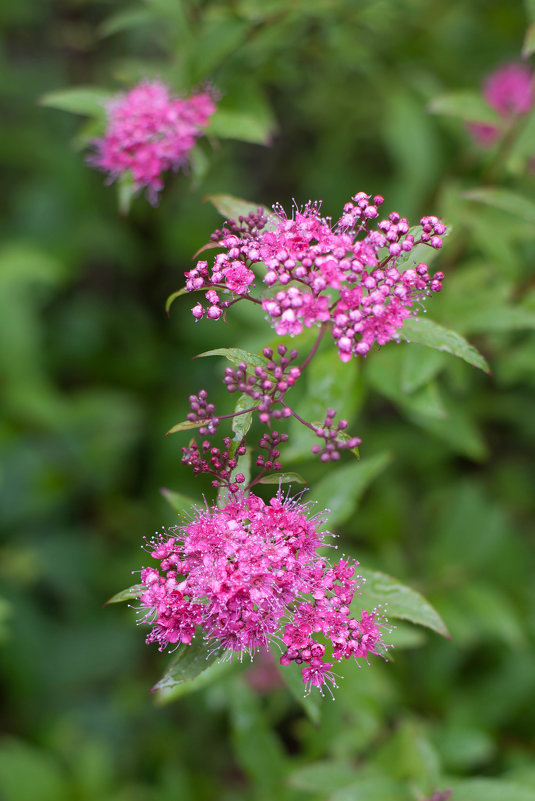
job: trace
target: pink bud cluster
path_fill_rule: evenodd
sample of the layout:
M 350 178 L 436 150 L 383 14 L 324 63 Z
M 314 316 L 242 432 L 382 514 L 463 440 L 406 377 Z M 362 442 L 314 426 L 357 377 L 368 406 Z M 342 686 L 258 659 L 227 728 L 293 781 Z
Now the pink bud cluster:
M 410 257 L 416 245 L 424 244 L 439 250 L 447 227 L 434 216 L 423 217 L 416 228 L 411 229 L 407 220 L 395 212 L 380 220 L 378 208 L 385 202 L 381 196 L 371 197 L 360 191 L 344 207 L 343 213 L 335 225 L 320 215 L 321 203 L 311 202 L 288 218 L 282 208 L 277 206 L 269 220 L 259 212 L 229 223 L 218 233 L 217 243 L 224 251 L 216 256 L 212 268 L 204 259 L 185 275 L 187 291 L 205 290 L 208 308 L 199 303 L 191 310 L 196 318 L 218 319 L 230 305 L 242 299 L 260 302 L 279 335 L 298 335 L 307 327 L 330 323 L 341 361 L 349 361 L 353 356 L 366 355 L 374 343 L 381 345 L 396 338 L 405 318 L 415 313 L 415 305 L 431 293 L 440 291 L 444 275 L 439 272 L 431 276 L 426 264 Z M 255 269 L 260 272 L 267 289 L 260 300 L 249 294 L 255 282 Z M 221 291 L 232 296 L 231 300 L 222 300 Z
M 535 102 L 535 87 L 533 74 L 530 68 L 525 64 L 512 63 L 503 66 L 494 71 L 486 80 L 483 87 L 483 96 L 489 107 L 496 111 L 500 119 L 500 125 L 478 122 L 468 123 L 468 130 L 476 142 L 482 147 L 490 147 L 502 138 L 511 124 L 517 117 L 528 114 L 531 110 Z
M 215 651 L 223 650 L 231 657 L 233 653 L 253 655 L 257 650 L 282 639 L 285 648 L 280 663 L 286 665 L 293 661 L 302 666 L 302 678 L 307 689 L 336 685 L 331 669 L 334 663 L 351 658 L 362 659 L 385 650 L 374 612 L 362 612 L 360 619 L 351 616 L 350 606 L 359 584 L 354 579 L 355 564 L 343 559 L 331 566 L 317 551 L 325 544 L 326 532 L 320 532 L 321 516 L 311 517 L 308 508 L 295 499 L 283 498 L 280 492 L 266 504 L 258 496 L 238 494 L 224 507 L 199 510 L 194 520 L 186 526 L 179 526 L 157 536 L 147 546 L 159 567 L 146 567 L 140 572 L 144 590 L 140 601 L 148 611 L 144 619 L 153 625 L 146 641 L 159 643 L 160 651 L 173 644 L 188 643 L 199 633 L 212 643 Z
M 216 109 L 214 92 L 210 91 L 199 92 L 188 98 L 174 97 L 166 85 L 158 81 L 144 81 L 127 93 L 116 98 L 108 104 L 108 124 L 104 137 L 94 141 L 96 152 L 91 158 L 91 163 L 109 174 L 111 182 L 122 175 L 130 175 L 137 189 L 146 188 L 150 202 L 155 204 L 163 184 L 162 174 L 169 170 L 178 170 L 187 160 L 188 154 Z

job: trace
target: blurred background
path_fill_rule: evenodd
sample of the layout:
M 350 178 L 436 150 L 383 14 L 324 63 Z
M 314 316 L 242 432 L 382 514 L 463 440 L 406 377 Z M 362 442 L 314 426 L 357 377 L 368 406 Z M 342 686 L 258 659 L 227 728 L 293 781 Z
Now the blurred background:
M 429 105 L 448 92 L 480 93 L 484 78 L 503 63 L 519 60 L 533 5 L 497 0 L 227 0 L 115 0 L 23 0 L 2 5 L 0 158 L 3 171 L 0 230 L 1 528 L 0 670 L 2 678 L 0 796 L 7 801 L 231 801 L 305 798 L 341 801 L 419 801 L 451 786 L 453 801 L 535 800 L 535 596 L 533 591 L 535 316 L 534 176 L 527 165 L 535 140 L 529 120 L 506 152 L 479 149 L 460 118 L 429 113 Z M 434 265 L 446 272 L 445 291 L 427 304 L 430 318 L 465 335 L 489 360 L 492 376 L 420 345 L 390 345 L 357 364 L 343 365 L 329 352 L 310 379 L 308 401 L 343 409 L 363 442 L 362 459 L 375 460 L 377 475 L 361 498 L 351 494 L 337 520 L 345 551 L 420 590 L 442 615 L 453 637 L 450 642 L 422 629 L 400 627 L 394 660 L 361 670 L 349 665 L 335 701 L 322 701 L 319 726 L 307 717 L 271 668 L 234 674 L 167 706 L 155 706 L 150 690 L 170 660 L 145 643 L 132 608 L 102 606 L 143 564 L 142 538 L 177 519 L 159 489 L 166 487 L 199 498 L 199 486 L 179 460 L 184 435 L 164 438 L 165 431 L 185 417 L 187 396 L 204 386 L 227 402 L 217 384 L 225 366 L 217 360 L 190 361 L 200 351 L 229 343 L 254 350 L 273 338 L 264 322 L 237 307 L 228 325 L 192 321 L 189 298 L 177 299 L 167 319 L 164 304 L 221 218 L 204 196 L 223 192 L 267 204 L 322 199 L 324 212 L 337 218 L 344 203 L 359 190 L 385 195 L 387 212 L 396 209 L 414 224 L 422 214 L 440 214 L 454 229 Z M 118 214 L 117 190 L 87 165 L 87 139 L 98 130 L 94 122 L 42 104 L 43 95 L 82 85 L 119 91 L 146 77 L 161 77 L 182 93 L 211 81 L 222 94 L 220 122 L 195 148 L 190 171 L 169 177 L 157 208 L 136 197 L 127 216 Z M 509 210 L 469 199 L 463 193 L 491 183 L 518 198 Z M 313 488 L 327 473 L 295 448 L 294 463 Z M 320 383 L 328 373 L 344 386 L 343 402 L 334 386 Z

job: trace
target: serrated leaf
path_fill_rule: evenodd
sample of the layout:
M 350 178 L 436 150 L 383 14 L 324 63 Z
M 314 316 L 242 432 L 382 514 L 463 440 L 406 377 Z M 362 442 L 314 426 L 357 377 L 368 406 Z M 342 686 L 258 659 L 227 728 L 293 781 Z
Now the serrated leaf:
M 65 89 L 50 92 L 42 96 L 40 100 L 41 105 L 76 114 L 99 117 L 105 119 L 107 101 L 113 96 L 107 90 L 96 87 L 81 87 Z
M 426 318 L 416 318 L 410 317 L 405 320 L 398 335 L 407 341 L 426 346 L 453 355 L 490 374 L 490 368 L 485 359 L 474 346 L 470 345 L 466 339 L 455 332 L 445 328 Z
M 221 657 L 222 651 L 215 648 L 213 643 L 209 643 L 197 635 L 190 645 L 182 644 L 178 647 L 176 654 L 171 664 L 163 676 L 151 690 L 157 693 L 156 702 L 160 705 L 167 703 L 181 696 L 197 690 L 206 685 L 214 679 L 228 671 L 231 663 L 218 661 Z
M 301 484 L 306 484 L 305 479 L 297 473 L 293 472 L 284 472 L 282 473 L 274 473 L 263 476 L 257 483 L 262 484 L 296 483 Z
M 195 358 L 202 358 L 212 356 L 223 356 L 228 359 L 231 363 L 237 366 L 241 363 L 246 363 L 249 367 L 254 367 L 258 366 L 265 367 L 266 363 L 266 359 L 264 357 L 239 348 L 218 348 L 198 354 Z
M 488 106 L 482 96 L 477 92 L 468 90 L 455 92 L 447 93 L 433 99 L 428 106 L 428 112 L 435 114 L 441 114 L 458 118 L 466 122 L 478 122 L 491 125 L 499 125 L 499 120 L 497 114 Z
M 524 220 L 530 223 L 535 223 L 535 202 L 523 196 L 505 189 L 497 188 L 479 188 L 463 192 L 462 197 L 466 199 L 486 204 L 511 214 Z
M 182 514 L 185 512 L 190 512 L 195 505 L 195 501 L 187 496 L 175 491 L 173 491 L 167 488 L 161 488 L 160 492 L 165 499 L 169 504 L 178 514 Z
M 525 35 L 522 50 L 522 54 L 523 58 L 529 58 L 535 51 L 535 22 L 532 22 L 527 29 Z
M 165 311 L 168 316 L 170 311 L 171 306 L 175 300 L 183 295 L 188 293 L 190 291 L 185 287 L 181 288 L 181 289 L 174 292 L 167 298 L 165 306 Z
M 222 194 L 207 195 L 203 200 L 210 202 L 225 219 L 232 219 L 237 220 L 241 216 L 245 217 L 252 212 L 256 213 L 259 209 L 264 213 L 266 212 L 265 208 L 260 204 L 234 197 L 234 196 Z
M 104 606 L 111 604 L 123 602 L 130 600 L 138 599 L 144 591 L 144 585 L 140 584 L 135 584 L 130 587 L 119 592 L 112 596 L 109 600 L 105 602 Z
M 399 618 L 429 628 L 449 639 L 449 633 L 441 617 L 432 606 L 421 594 L 388 575 L 378 571 L 363 569 L 359 566 L 358 571 L 361 576 L 366 579 L 360 590 L 361 595 L 355 595 L 351 606 L 352 614 L 357 616 L 363 608 L 370 611 L 378 605 L 385 606 L 385 612 L 388 618 Z
M 382 453 L 375 456 L 364 459 L 359 462 L 332 469 L 316 486 L 313 495 L 313 500 L 317 501 L 317 509 L 331 509 L 328 518 L 328 527 L 332 528 L 346 521 L 354 512 L 361 497 L 366 489 L 378 474 L 383 471 L 392 458 L 388 453 Z
M 176 424 L 170 429 L 166 432 L 165 436 L 187 430 L 190 430 L 202 427 L 210 422 L 209 419 L 205 419 L 193 422 L 187 420 Z

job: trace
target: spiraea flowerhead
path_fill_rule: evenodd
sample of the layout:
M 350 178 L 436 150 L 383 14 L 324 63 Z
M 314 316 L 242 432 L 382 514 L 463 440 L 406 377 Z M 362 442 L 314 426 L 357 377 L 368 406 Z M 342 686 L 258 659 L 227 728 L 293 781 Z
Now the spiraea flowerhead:
M 535 104 L 535 90 L 534 77 L 531 69 L 526 64 L 512 63 L 502 66 L 489 75 L 483 86 L 483 95 L 489 107 L 499 114 L 499 125 L 477 122 L 469 123 L 467 127 L 474 140 L 482 147 L 489 147 L 501 140 L 508 127 L 517 117 L 528 114 Z
M 158 535 L 148 543 L 148 550 L 158 567 L 145 567 L 141 572 L 143 591 L 141 602 L 146 612 L 144 620 L 153 625 L 146 641 L 158 643 L 161 650 L 180 643 L 189 644 L 194 637 L 203 637 L 227 655 L 251 655 L 275 641 L 281 649 L 280 663 L 285 666 L 295 661 L 300 666 L 306 690 L 336 686 L 333 664 L 352 658 L 365 661 L 369 654 L 384 653 L 385 649 L 374 611 L 353 616 L 350 607 L 360 582 L 354 575 L 356 564 L 344 559 L 332 564 L 318 552 L 329 533 L 321 530 L 323 516 L 312 516 L 308 507 L 297 499 L 284 498 L 280 491 L 267 503 L 253 494 L 238 493 L 222 508 L 199 509 L 191 522 Z
M 186 163 L 190 151 L 216 109 L 214 93 L 210 91 L 199 92 L 188 98 L 174 97 L 167 86 L 159 81 L 146 81 L 109 102 L 107 110 L 108 118 L 107 128 L 104 136 L 93 143 L 95 151 L 90 160 L 92 164 L 107 173 L 111 181 L 123 175 L 130 175 L 137 189 L 146 188 L 150 202 L 155 204 L 163 184 L 163 174 L 170 170 L 177 170 Z
M 385 202 L 382 197 L 359 192 L 344 207 L 342 214 L 336 224 L 321 215 L 321 202 L 309 202 L 303 209 L 296 209 L 290 218 L 279 205 L 268 218 L 261 210 L 237 221 L 231 220 L 211 238 L 222 249 L 211 266 L 204 259 L 186 274 L 186 290 L 191 291 L 203 290 L 209 306 L 197 303 L 191 311 L 196 318 L 219 319 L 233 303 L 246 299 L 259 303 L 279 335 L 299 335 L 304 328 L 329 324 L 341 360 L 347 363 L 353 356 L 366 355 L 374 343 L 382 345 L 397 337 L 405 319 L 416 313 L 427 296 L 440 290 L 444 276 L 440 271 L 431 276 L 427 265 L 412 255 L 416 245 L 424 244 L 433 249 L 441 248 L 446 226 L 434 216 L 422 217 L 419 225 L 411 228 L 408 221 L 395 211 L 382 219 L 378 208 Z M 252 293 L 258 277 L 264 286 L 261 296 L 255 298 Z

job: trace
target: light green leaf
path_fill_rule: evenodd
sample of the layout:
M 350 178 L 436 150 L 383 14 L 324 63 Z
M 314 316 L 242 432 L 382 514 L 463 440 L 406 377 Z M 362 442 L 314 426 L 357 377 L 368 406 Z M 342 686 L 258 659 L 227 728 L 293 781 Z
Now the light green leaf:
M 535 22 L 532 22 L 527 29 L 525 35 L 522 50 L 522 54 L 523 58 L 529 58 L 535 51 Z
M 186 512 L 190 512 L 195 505 L 195 501 L 187 496 L 181 493 L 173 491 L 167 488 L 161 488 L 160 491 L 163 496 L 172 508 L 180 515 Z
M 274 473 L 263 476 L 257 483 L 264 484 L 275 484 L 284 483 L 282 484 L 291 483 L 306 484 L 305 479 L 297 473 L 293 472 L 284 472 L 282 473 Z
M 143 25 L 146 26 L 155 21 L 154 15 L 145 9 L 139 8 L 125 8 L 110 16 L 100 27 L 99 31 L 102 36 L 108 36 Z
M 352 784 L 359 779 L 358 769 L 342 761 L 320 761 L 300 768 L 292 772 L 289 777 L 289 784 L 297 789 L 316 794 L 323 793 L 330 794 L 335 791 Z
M 234 433 L 234 441 L 237 447 L 242 440 L 246 435 L 250 428 L 252 423 L 253 413 L 249 411 L 232 418 L 232 430 Z M 246 394 L 242 393 L 239 397 L 234 407 L 234 413 L 241 412 L 254 406 L 255 404 L 253 400 Z
M 376 777 L 363 777 L 350 785 L 336 791 L 329 797 L 329 801 L 394 801 L 413 801 L 414 795 L 410 794 L 405 783 L 397 782 L 385 776 L 378 776 Z
M 183 695 L 188 694 L 205 686 L 228 671 L 232 664 L 227 661 L 219 661 L 222 652 L 211 643 L 204 640 L 198 634 L 190 645 L 182 644 L 177 649 L 176 654 L 168 669 L 160 680 L 152 689 L 157 693 L 156 700 L 157 705 L 163 705 Z
M 135 584 L 130 587 L 119 592 L 112 596 L 109 600 L 105 602 L 104 606 L 105 605 L 123 602 L 130 600 L 138 599 L 142 594 L 145 588 L 143 584 Z
M 434 114 L 438 114 L 456 117 L 466 122 L 478 122 L 491 125 L 499 125 L 498 116 L 486 103 L 481 95 L 477 92 L 468 90 L 448 93 L 442 95 L 434 99 L 428 106 L 428 111 Z
M 452 801 L 535 801 L 535 789 L 531 786 L 502 779 L 484 778 L 476 778 L 457 781 L 449 781 L 448 785 L 452 790 Z
M 228 359 L 231 363 L 237 366 L 241 363 L 246 363 L 250 367 L 255 367 L 257 366 L 266 367 L 267 360 L 263 356 L 238 348 L 218 348 L 198 354 L 195 358 L 202 358 L 210 356 L 223 356 Z
M 325 509 L 331 509 L 328 518 L 328 527 L 332 528 L 346 521 L 354 512 L 364 492 L 371 483 L 385 468 L 391 460 L 391 456 L 387 453 L 383 453 L 364 459 L 359 462 L 332 469 L 316 486 L 312 497 L 317 503 L 318 510 Z
M 320 693 L 305 695 L 305 686 L 302 679 L 301 667 L 293 662 L 290 665 L 284 666 L 280 664 L 280 650 L 273 646 L 272 648 L 273 658 L 281 677 L 291 694 L 304 711 L 313 724 L 319 725 L 321 717 Z
M 226 94 L 219 104 L 217 110 L 211 119 L 207 128 L 207 134 L 222 138 L 228 138 L 263 145 L 269 145 L 276 128 L 275 120 L 270 108 L 263 94 L 257 85 L 247 85 L 242 82 L 238 91 Z
M 194 429 L 199 428 L 209 423 L 209 419 L 205 419 L 193 422 L 188 420 L 176 424 L 170 429 L 166 432 L 165 436 L 182 431 Z
M 405 321 L 398 335 L 407 341 L 426 346 L 453 355 L 490 374 L 490 368 L 482 355 L 460 335 L 455 332 L 441 326 L 429 319 L 409 317 Z
M 119 177 L 117 181 L 118 199 L 119 212 L 121 216 L 125 216 L 129 213 L 132 202 L 138 192 L 130 172 L 126 172 Z
M 366 580 L 360 589 L 361 594 L 355 596 L 351 605 L 352 614 L 356 616 L 363 609 L 370 611 L 378 605 L 382 605 L 388 618 L 399 618 L 429 628 L 449 639 L 449 633 L 441 617 L 426 599 L 419 593 L 390 576 L 378 571 L 363 569 L 359 566 L 358 570 L 360 575 Z
M 511 214 L 524 220 L 532 224 L 535 223 L 535 202 L 527 197 L 518 194 L 505 189 L 497 188 L 480 188 L 471 190 L 462 193 L 462 197 L 471 200 L 489 205 Z
M 204 200 L 210 202 L 223 217 L 228 220 L 233 219 L 237 221 L 240 216 L 245 217 L 252 212 L 256 213 L 259 209 L 265 214 L 265 208 L 260 204 L 234 197 L 234 196 L 222 194 L 205 196 Z
M 100 117 L 105 120 L 106 114 L 106 106 L 107 102 L 112 96 L 110 92 L 98 87 L 81 87 L 65 89 L 50 92 L 42 96 L 40 100 L 41 105 L 65 111 L 76 114 Z

